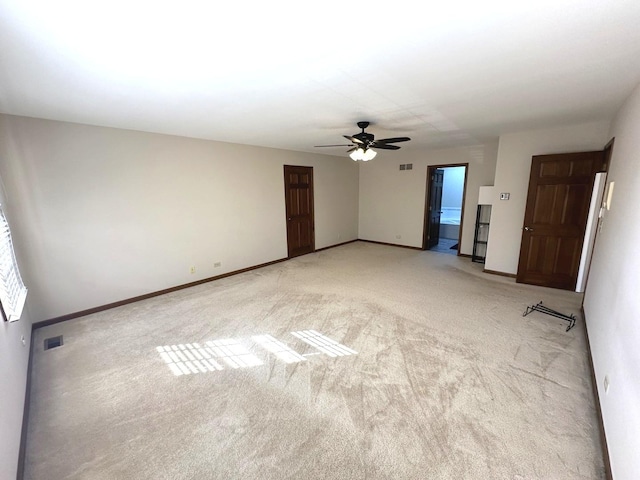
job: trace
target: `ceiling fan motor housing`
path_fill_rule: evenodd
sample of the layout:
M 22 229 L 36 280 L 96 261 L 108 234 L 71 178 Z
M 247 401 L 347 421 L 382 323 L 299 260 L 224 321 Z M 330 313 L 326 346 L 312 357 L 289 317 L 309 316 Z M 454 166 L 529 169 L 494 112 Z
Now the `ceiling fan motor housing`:
M 368 133 L 363 132 L 353 135 L 353 137 L 356 138 L 366 144 L 372 143 L 374 139 L 374 135 Z

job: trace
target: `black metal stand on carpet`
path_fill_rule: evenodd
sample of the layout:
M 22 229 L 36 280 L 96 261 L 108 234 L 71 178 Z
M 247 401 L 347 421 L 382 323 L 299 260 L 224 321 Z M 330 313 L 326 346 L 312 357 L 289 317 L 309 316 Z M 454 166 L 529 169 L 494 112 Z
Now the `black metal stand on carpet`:
M 556 317 L 569 322 L 569 326 L 567 327 L 566 332 L 575 326 L 576 318 L 574 314 L 568 315 L 561 313 L 544 306 L 542 300 L 538 303 L 527 307 L 525 312 L 523 313 L 523 317 L 534 311 L 542 313 Z

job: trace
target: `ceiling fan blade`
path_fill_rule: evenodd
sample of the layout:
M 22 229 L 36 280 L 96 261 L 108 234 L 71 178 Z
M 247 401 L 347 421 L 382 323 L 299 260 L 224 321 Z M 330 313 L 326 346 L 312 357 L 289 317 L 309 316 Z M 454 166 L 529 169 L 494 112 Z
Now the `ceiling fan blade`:
M 332 145 L 318 145 L 314 146 L 314 148 L 325 147 L 346 147 L 354 145 L 352 144 L 336 144 Z
M 354 151 L 358 148 L 357 146 L 353 146 L 351 149 L 347 150 L 346 154 L 347 153 L 350 153 Z
M 397 150 L 401 148 L 401 147 L 395 145 L 387 144 L 377 144 L 377 143 L 373 145 L 369 148 L 378 149 Z
M 366 143 L 355 137 L 344 135 L 342 136 L 347 139 L 356 144 L 364 145 L 362 144 Z
M 410 141 L 411 139 L 408 137 L 393 137 L 395 138 L 380 139 L 375 141 L 375 143 L 394 143 Z

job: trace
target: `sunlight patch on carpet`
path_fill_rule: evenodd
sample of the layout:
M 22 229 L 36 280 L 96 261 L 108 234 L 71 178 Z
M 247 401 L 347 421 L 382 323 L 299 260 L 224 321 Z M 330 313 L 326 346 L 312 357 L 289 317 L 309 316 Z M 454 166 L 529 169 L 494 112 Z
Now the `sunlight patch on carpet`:
M 233 369 L 255 367 L 265 365 L 264 361 L 257 356 L 238 339 L 219 339 L 206 342 L 204 347 L 197 343 L 191 343 L 160 346 L 156 347 L 157 352 L 174 375 L 179 376 L 225 370 L 223 364 Z M 320 355 L 326 355 L 333 358 L 344 356 L 355 355 L 359 353 L 314 330 L 303 330 L 290 333 L 295 337 L 318 351 L 318 352 L 301 354 L 269 334 L 255 335 L 251 337 L 251 341 L 274 356 L 279 360 L 289 364 L 307 361 L 307 356 Z
M 159 346 L 156 349 L 175 376 L 186 375 L 193 373 L 203 373 L 209 371 L 215 371 L 224 369 L 213 357 L 216 355 L 209 349 L 201 347 L 197 342 L 192 344 L 183 344 L 167 346 Z
M 238 341 L 234 339 L 223 339 L 221 340 L 207 341 L 206 344 L 211 347 L 212 351 L 228 365 L 233 368 L 244 368 L 262 365 L 265 362 L 263 362 Z
M 352 355 L 356 355 L 357 352 L 325 336 L 314 330 L 305 330 L 303 331 L 291 332 L 291 334 L 324 353 L 332 357 Z
M 250 337 L 253 341 L 275 355 L 281 360 L 287 363 L 294 363 L 304 361 L 306 361 L 306 358 L 275 338 L 270 335 L 258 335 Z

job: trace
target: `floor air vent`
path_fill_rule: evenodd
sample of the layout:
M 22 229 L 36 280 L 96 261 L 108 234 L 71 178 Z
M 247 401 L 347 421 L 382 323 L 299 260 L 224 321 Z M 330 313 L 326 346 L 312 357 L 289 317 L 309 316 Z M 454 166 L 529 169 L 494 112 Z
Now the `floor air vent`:
M 63 344 L 63 337 L 62 335 L 54 337 L 48 338 L 44 340 L 44 350 L 47 350 L 62 346 Z

